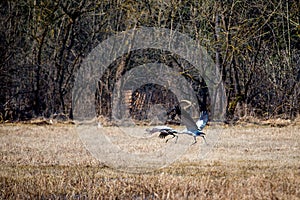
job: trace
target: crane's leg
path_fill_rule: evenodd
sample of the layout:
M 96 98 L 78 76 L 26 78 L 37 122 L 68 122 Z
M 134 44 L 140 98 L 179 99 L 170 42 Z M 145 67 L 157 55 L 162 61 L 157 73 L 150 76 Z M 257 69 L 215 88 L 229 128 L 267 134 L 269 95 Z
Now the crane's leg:
M 177 143 L 178 137 L 179 136 L 175 135 L 176 138 L 175 143 Z
M 196 136 L 192 136 L 194 137 L 194 142 L 190 145 L 193 145 L 197 143 Z
M 208 144 L 204 135 L 200 136 L 204 139 L 206 145 L 208 145 Z
M 172 139 L 176 137 L 176 139 L 175 143 L 177 143 L 178 136 L 174 134 L 172 134 L 173 137 L 166 140 L 166 144 L 170 139 Z

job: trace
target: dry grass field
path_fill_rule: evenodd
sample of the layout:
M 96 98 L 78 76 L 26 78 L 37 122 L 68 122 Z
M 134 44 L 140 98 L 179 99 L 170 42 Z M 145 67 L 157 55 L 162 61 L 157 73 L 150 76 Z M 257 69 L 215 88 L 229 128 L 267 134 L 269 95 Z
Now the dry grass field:
M 208 155 L 202 159 L 197 158 L 197 144 L 190 147 L 183 157 L 166 167 L 146 173 L 131 173 L 119 171 L 105 165 L 91 156 L 82 143 L 73 125 L 50 125 L 44 126 L 17 124 L 1 124 L 0 129 L 0 199 L 300 199 L 300 125 L 292 125 L 284 127 L 259 126 L 255 125 L 226 127 L 222 126 L 207 126 L 207 132 L 220 130 L 220 137 Z M 164 145 L 164 140 L 160 140 L 152 139 Z

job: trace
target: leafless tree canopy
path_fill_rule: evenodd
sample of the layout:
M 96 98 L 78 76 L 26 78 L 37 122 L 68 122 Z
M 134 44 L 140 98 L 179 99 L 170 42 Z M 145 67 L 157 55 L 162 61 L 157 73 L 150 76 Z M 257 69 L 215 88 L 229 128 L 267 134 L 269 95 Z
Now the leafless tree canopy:
M 160 0 L 133 1 L 129 0 L 84 0 L 80 1 L 68 0 L 56 0 L 52 1 L 38 0 L 27 0 L 11 1 L 5 0 L 0 3 L 0 111 L 1 121 L 10 120 L 24 120 L 41 116 L 48 117 L 56 113 L 63 113 L 72 118 L 72 90 L 76 72 L 80 67 L 82 61 L 96 45 L 103 41 L 113 34 L 141 26 L 167 28 L 181 32 L 198 41 L 207 50 L 222 74 L 222 79 L 226 86 L 227 106 L 227 118 L 231 119 L 247 115 L 266 118 L 276 117 L 293 118 L 299 114 L 300 106 L 300 17 L 300 5 L 298 1 L 256 0 L 236 1 L 238 0 L 216 1 L 204 0 L 200 1 Z M 209 96 L 203 81 L 195 78 L 193 68 L 190 63 L 171 53 L 157 50 L 150 49 L 130 52 L 115 61 L 107 70 L 99 83 L 99 89 L 95 96 L 97 103 L 97 113 L 109 116 L 111 111 L 111 89 L 116 86 L 116 81 L 127 71 L 140 64 L 151 62 L 160 62 L 180 70 L 182 75 L 190 82 L 198 97 L 200 106 L 210 109 Z M 138 101 L 143 104 L 152 101 L 139 99 L 146 96 L 147 85 L 143 91 L 135 91 L 132 112 L 136 114 L 144 108 L 139 109 Z M 150 93 L 158 96 L 154 103 L 176 104 L 176 100 L 170 93 L 171 99 L 163 102 L 159 99 L 169 91 L 163 88 L 160 93 L 152 89 Z

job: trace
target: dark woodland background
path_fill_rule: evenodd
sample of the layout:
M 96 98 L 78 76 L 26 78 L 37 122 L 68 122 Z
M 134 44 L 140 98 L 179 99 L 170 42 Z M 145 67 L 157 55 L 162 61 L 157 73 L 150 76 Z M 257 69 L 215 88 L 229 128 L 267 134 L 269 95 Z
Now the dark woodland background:
M 227 103 L 227 120 L 248 116 L 266 119 L 278 117 L 292 119 L 299 115 L 300 105 L 300 5 L 299 1 L 248 0 L 242 1 L 233 0 L 219 1 L 202 0 L 198 1 L 172 0 L 147 0 L 142 2 L 129 0 L 84 0 L 80 1 L 66 0 L 47 1 L 43 0 L 22 0 L 16 1 L 2 0 L 0 5 L 0 118 L 2 122 L 7 120 L 12 121 L 26 120 L 38 117 L 50 117 L 56 114 L 61 113 L 72 119 L 72 89 L 76 72 L 85 56 L 96 46 L 111 35 L 140 26 L 157 27 L 172 29 L 183 33 L 200 42 L 208 51 L 222 74 L 222 78 L 226 87 Z M 160 62 L 180 69 L 182 65 L 189 66 L 187 62 L 168 52 L 163 52 L 159 50 L 151 49 L 131 52 L 119 58 L 110 67 L 106 74 L 102 79 L 96 98 L 99 102 L 96 113 L 109 117 L 111 113 L 111 97 L 110 88 L 114 87 L 115 81 L 131 67 L 141 63 Z M 146 85 L 137 91 L 133 91 L 131 105 L 131 111 L 135 118 L 139 120 L 145 119 L 144 114 L 148 104 L 165 104 L 168 109 L 179 103 L 169 91 L 157 85 Z M 210 110 L 209 95 L 203 80 L 194 79 L 193 72 L 186 71 L 181 74 L 190 82 L 198 96 L 201 108 Z

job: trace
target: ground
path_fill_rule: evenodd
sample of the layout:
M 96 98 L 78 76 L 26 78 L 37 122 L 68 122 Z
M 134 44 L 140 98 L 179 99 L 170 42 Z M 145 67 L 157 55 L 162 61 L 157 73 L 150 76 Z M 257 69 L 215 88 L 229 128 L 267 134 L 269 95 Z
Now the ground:
M 300 199 L 300 125 L 291 125 L 283 127 L 260 126 L 256 125 L 244 126 L 236 126 L 212 125 L 206 128 L 206 133 L 219 132 L 219 138 L 205 157 L 199 158 L 199 146 L 203 145 L 199 138 L 196 145 L 190 146 L 184 154 L 179 159 L 167 166 L 144 173 L 135 173 L 117 170 L 94 158 L 86 148 L 80 139 L 74 125 L 46 125 L 2 124 L 0 128 L 0 199 L 94 199 L 98 198 L 105 199 L 249 199 Z M 154 134 L 150 141 L 159 146 L 167 145 L 164 140 L 159 139 Z

